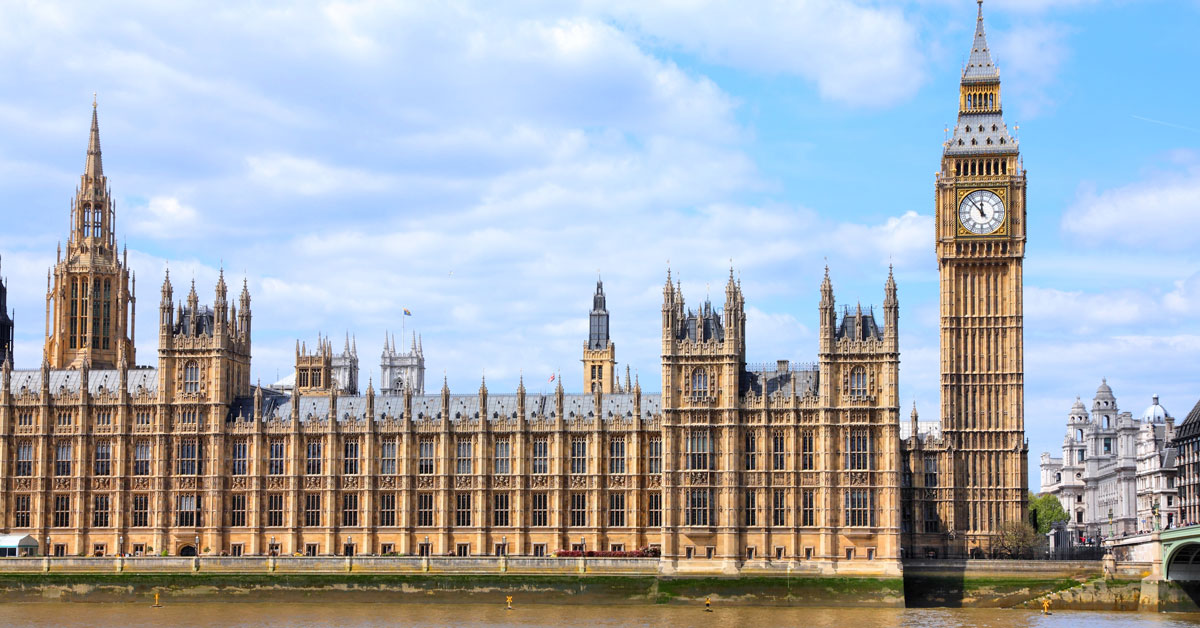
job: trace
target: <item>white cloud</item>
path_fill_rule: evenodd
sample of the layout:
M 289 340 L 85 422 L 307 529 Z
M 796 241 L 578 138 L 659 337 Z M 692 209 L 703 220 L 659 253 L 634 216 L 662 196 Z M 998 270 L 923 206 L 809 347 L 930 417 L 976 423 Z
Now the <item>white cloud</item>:
M 807 0 L 796 2 L 724 3 L 712 1 L 693 3 L 620 3 L 610 11 L 639 29 L 654 41 L 698 55 L 709 62 L 761 73 L 795 75 L 813 81 L 824 98 L 857 106 L 885 107 L 910 98 L 924 81 L 924 56 L 920 47 L 917 29 L 899 9 L 868 6 L 855 2 L 828 0 Z
M 849 222 L 838 225 L 832 236 L 853 256 L 865 259 L 872 259 L 882 264 L 893 263 L 899 266 L 907 266 L 929 255 L 934 224 L 932 216 L 919 214 L 914 211 L 908 211 L 901 215 L 888 217 L 883 224 L 867 225 Z
M 154 196 L 143 206 L 136 205 L 127 209 L 131 233 L 140 234 L 159 239 L 194 238 L 202 229 L 195 208 L 182 204 L 178 198 L 169 196 Z
M 1059 24 L 1049 23 L 1017 24 L 989 38 L 994 49 L 994 60 L 1002 75 L 1005 87 L 1004 102 L 1006 109 L 1015 109 L 1023 118 L 1034 118 L 1050 108 L 1061 98 L 1062 84 L 1059 73 L 1071 53 L 1066 41 L 1071 29 Z
M 1082 244 L 1096 246 L 1115 244 L 1127 246 L 1134 252 L 1150 256 L 1194 246 L 1200 237 L 1200 167 L 1192 166 L 1182 170 L 1157 172 L 1140 181 L 1102 191 L 1084 189 L 1070 208 L 1063 214 L 1062 227 L 1065 232 L 1078 238 Z
M 357 169 L 334 166 L 312 159 L 283 154 L 271 154 L 246 157 L 247 176 L 250 181 L 283 195 L 313 196 L 352 192 L 375 192 L 385 190 L 394 183 L 388 176 Z
M 1044 326 L 1067 330 L 1073 333 L 1091 333 L 1109 326 L 1125 325 L 1142 321 L 1158 311 L 1156 300 L 1144 294 L 1133 292 L 1112 292 L 1089 294 L 1079 291 L 1067 291 L 1030 285 L 1024 287 L 1025 318 L 1031 325 Z
M 1175 282 L 1175 289 L 1164 296 L 1164 304 L 1167 310 L 1173 313 L 1181 315 L 1193 315 L 1200 314 L 1200 271 L 1186 278 Z

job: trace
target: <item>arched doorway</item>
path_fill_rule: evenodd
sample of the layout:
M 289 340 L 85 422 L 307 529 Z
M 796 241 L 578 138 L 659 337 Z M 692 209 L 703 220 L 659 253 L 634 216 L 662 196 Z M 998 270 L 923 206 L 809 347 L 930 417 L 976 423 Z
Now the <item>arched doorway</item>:
M 193 557 L 197 555 L 195 545 L 183 545 L 179 550 L 178 555 L 184 557 Z
M 1200 544 L 1194 543 L 1187 543 L 1172 553 L 1166 566 L 1166 579 L 1176 581 L 1200 581 Z

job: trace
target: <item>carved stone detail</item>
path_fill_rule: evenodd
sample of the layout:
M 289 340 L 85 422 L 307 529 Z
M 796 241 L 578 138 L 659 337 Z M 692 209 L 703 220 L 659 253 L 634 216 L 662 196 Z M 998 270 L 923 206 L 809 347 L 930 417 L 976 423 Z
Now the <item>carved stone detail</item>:
M 416 485 L 418 489 L 430 489 L 434 487 L 434 478 L 426 476 L 422 476 L 417 478 Z
M 613 488 L 624 488 L 626 485 L 626 476 L 622 475 L 616 475 L 608 477 L 609 486 Z
M 304 487 L 307 489 L 318 489 L 323 487 L 324 483 L 324 478 L 317 476 L 306 476 L 304 480 Z
M 231 487 L 237 489 L 246 489 L 248 485 L 248 480 L 246 477 L 238 476 L 232 478 L 231 483 Z M 145 483 L 145 479 L 141 478 L 142 482 Z
M 379 487 L 385 489 L 395 489 L 397 484 L 397 480 L 395 476 L 384 476 L 380 478 Z
M 93 478 L 92 483 L 92 490 L 106 490 L 110 488 L 110 478 L 104 477 L 99 477 L 97 478 Z
M 132 481 L 132 487 L 136 490 L 149 490 L 150 482 L 149 478 L 143 477 L 135 477 Z M 244 484 L 245 478 L 235 478 L 234 481 L 235 487 L 238 480 L 242 480 Z
M 849 483 L 854 486 L 861 486 L 869 484 L 869 477 L 867 473 L 863 472 L 855 472 L 850 474 Z
M 647 479 L 647 486 L 650 488 L 660 488 L 662 485 L 662 478 L 660 474 L 650 475 Z
M 571 476 L 569 482 L 569 486 L 572 488 L 587 488 L 587 478 L 583 476 Z
M 456 489 L 465 489 L 472 488 L 473 484 L 473 478 L 470 476 L 456 476 L 455 479 L 454 485 Z
M 360 478 L 356 476 L 343 476 L 342 479 L 342 489 L 356 489 L 360 487 Z
M 548 477 L 544 475 L 536 475 L 531 478 L 531 486 L 535 488 L 546 488 L 548 485 Z
M 510 488 L 510 476 L 506 475 L 493 476 L 493 486 L 496 488 Z

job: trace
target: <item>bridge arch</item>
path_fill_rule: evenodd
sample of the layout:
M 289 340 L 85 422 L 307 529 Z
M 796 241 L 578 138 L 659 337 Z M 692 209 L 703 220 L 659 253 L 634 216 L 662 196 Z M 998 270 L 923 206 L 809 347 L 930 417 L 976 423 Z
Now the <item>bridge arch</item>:
M 1200 542 L 1185 542 L 1172 549 L 1164 561 L 1166 579 L 1176 581 L 1200 581 Z

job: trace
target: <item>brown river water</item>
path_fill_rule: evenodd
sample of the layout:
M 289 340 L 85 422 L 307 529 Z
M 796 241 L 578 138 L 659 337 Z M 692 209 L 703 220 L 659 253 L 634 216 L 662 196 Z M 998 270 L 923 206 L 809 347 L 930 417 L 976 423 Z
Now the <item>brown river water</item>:
M 157 626 L 188 627 L 251 627 L 266 626 L 358 628 L 375 627 L 435 627 L 458 626 L 474 628 L 588 626 L 619 627 L 784 628 L 948 628 L 957 627 L 1002 628 L 1031 627 L 1102 628 L 1185 627 L 1200 626 L 1200 614 L 1114 613 L 1062 611 L 1045 616 L 1037 612 L 1003 609 L 876 609 L 848 608 L 719 607 L 707 614 L 701 607 L 661 606 L 519 605 L 507 612 L 503 604 L 379 603 L 224 603 L 215 602 L 171 603 L 157 609 L 141 604 L 42 602 L 0 604 L 0 627 L 79 627 L 108 626 L 126 628 Z

